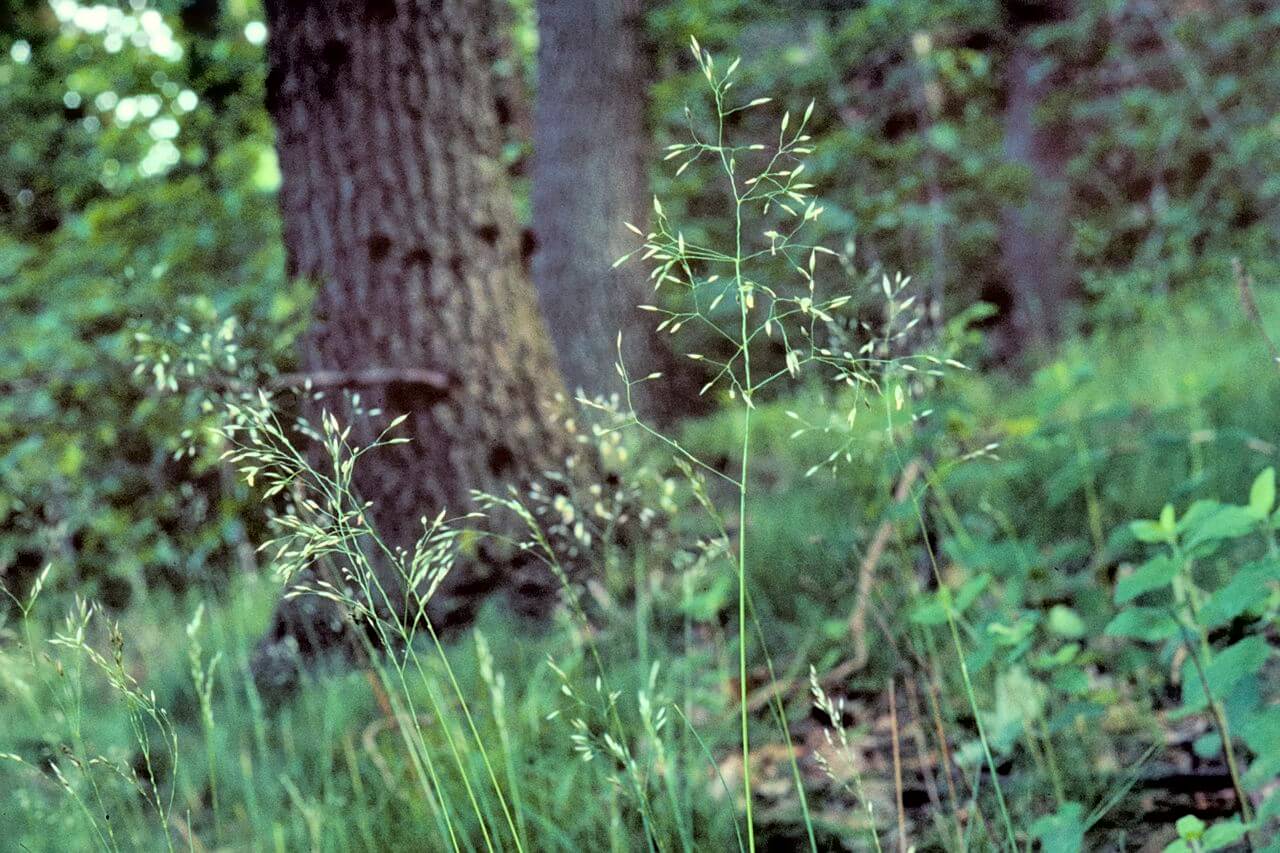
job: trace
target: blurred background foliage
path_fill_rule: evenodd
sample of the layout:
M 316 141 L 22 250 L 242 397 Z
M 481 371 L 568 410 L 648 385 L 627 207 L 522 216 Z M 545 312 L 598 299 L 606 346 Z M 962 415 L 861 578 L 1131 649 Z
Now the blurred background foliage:
M 0 563 L 9 575 L 26 576 L 50 554 L 81 572 L 90 592 L 119 607 L 149 582 L 183 585 L 212 566 L 227 565 L 228 544 L 240 536 L 246 493 L 229 478 L 203 462 L 174 462 L 184 431 L 201 428 L 201 412 L 150 393 L 133 375 L 134 335 L 153 327 L 168 331 L 179 317 L 200 327 L 223 317 L 239 318 L 244 341 L 269 366 L 291 358 L 290 332 L 305 306 L 304 292 L 285 281 L 275 193 L 278 183 L 271 126 L 263 106 L 262 28 L 257 9 L 242 3 L 147 7 L 9 3 L 4 9 L 0 142 L 6 155 L 0 164 L 0 365 Z
M 168 334 L 178 318 L 198 334 L 233 316 L 245 367 L 264 375 L 289 368 L 293 337 L 306 315 L 307 287 L 284 280 L 272 128 L 263 104 L 265 30 L 260 8 L 251 0 L 28 4 L 12 0 L 0 8 L 0 148 L 0 565 L 7 577 L 29 577 L 48 553 L 75 567 L 105 600 L 122 604 L 151 582 L 182 585 L 205 572 L 225 570 L 253 515 L 242 489 L 209 459 L 172 457 L 204 422 L 195 402 L 153 395 L 132 375 L 136 333 Z M 1160 441 L 1104 387 L 1090 404 L 1071 391 L 1072 420 L 1089 424 L 1092 463 L 1049 453 L 1065 387 L 1131 379 L 1138 353 L 1190 342 L 1172 315 L 1209 316 L 1235 327 L 1229 259 L 1238 256 L 1263 284 L 1274 278 L 1280 227 L 1280 9 L 1250 0 L 1171 4 L 1086 0 L 1065 19 L 1032 26 L 1041 74 L 1054 84 L 1042 107 L 1065 130 L 1069 167 L 1063 193 L 1078 291 L 1072 327 L 1097 336 L 1065 350 L 1092 359 L 1044 374 L 1018 394 L 1032 396 L 1010 430 L 982 407 L 1008 405 L 999 377 L 974 380 L 960 423 L 1000 439 L 1011 432 L 1044 451 L 1007 464 L 1047 467 L 1044 477 L 1009 470 L 1009 478 L 1060 492 L 1086 471 L 1111 472 L 1111 445 Z M 693 62 L 682 44 L 691 32 L 719 57 L 743 55 L 742 96 L 768 96 L 794 110 L 815 99 L 813 174 L 828 209 L 820 223 L 829 245 L 853 245 L 859 269 L 910 272 L 926 292 L 941 295 L 942 316 L 972 320 L 994 334 L 968 338 L 966 357 L 986 363 L 999 354 L 999 313 L 1009 302 L 1000 250 L 1002 209 L 1026 197 L 1030 175 L 1005 154 L 1001 114 L 1010 35 L 1000 4 L 983 0 L 762 3 L 733 0 L 654 4 L 645 14 L 653 64 L 649 88 L 654 153 L 682 133 Z M 1131 405 L 1156 418 L 1155 388 L 1164 386 L 1185 428 L 1262 430 L 1255 376 L 1244 367 L 1258 356 L 1248 329 L 1227 338 L 1207 320 L 1197 334 L 1238 342 L 1241 372 L 1196 374 L 1188 358 L 1152 359 L 1147 388 L 1135 388 Z M 537 36 L 531 0 L 514 0 L 509 19 L 510 51 L 496 72 L 507 82 L 508 155 L 522 210 L 527 211 L 529 111 Z M 697 229 L 724 227 L 697 165 L 678 178 L 657 177 L 655 188 Z M 751 110 L 739 115 L 747 131 L 770 118 Z

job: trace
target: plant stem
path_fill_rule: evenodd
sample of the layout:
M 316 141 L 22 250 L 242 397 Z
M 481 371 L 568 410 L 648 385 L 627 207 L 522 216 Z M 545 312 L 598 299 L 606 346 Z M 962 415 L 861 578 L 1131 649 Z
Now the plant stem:
M 948 623 L 959 663 L 959 667 L 968 703 L 973 713 L 986 764 L 993 778 L 993 786 L 999 809 L 1011 850 L 1017 851 L 1016 836 L 999 781 L 999 778 L 972 684 L 955 618 L 948 603 L 947 612 Z
M 770 700 L 781 735 L 786 743 L 791 770 L 811 852 L 817 853 L 818 849 L 808 802 L 799 768 L 786 714 L 786 710 L 781 697 L 783 691 L 774 688 Z M 765 661 L 771 685 L 777 687 L 779 683 L 760 619 L 752 598 L 748 596 L 747 602 L 756 637 Z M 797 654 L 797 660 L 802 658 L 804 654 Z
M 1228 721 L 1219 700 L 1214 696 L 1205 671 L 1205 665 L 1193 645 L 1188 639 L 1186 626 L 1181 626 L 1183 631 L 1183 641 L 1192 661 L 1220 737 L 1226 762 L 1242 820 L 1247 825 L 1252 823 L 1253 817 L 1250 802 L 1241 780 L 1232 742 Z M 1247 845 L 1252 849 L 1252 839 L 1246 836 Z
M 742 429 L 741 467 L 739 481 L 738 584 L 738 642 L 741 742 L 743 762 L 743 780 L 748 841 L 748 850 L 753 853 L 755 849 L 748 721 L 746 648 L 747 638 L 746 516 L 750 451 L 750 433 L 753 408 L 750 345 L 752 335 L 749 329 L 749 295 L 744 286 L 742 274 L 742 214 L 743 198 L 739 192 L 732 165 L 724 153 L 724 111 L 719 89 L 716 94 L 720 156 L 734 199 L 735 231 L 734 282 L 738 292 L 740 315 L 740 343 L 743 368 L 742 390 L 744 406 Z
M 749 851 L 754 852 L 755 848 L 749 742 L 747 693 L 746 634 L 747 607 L 746 568 L 746 525 L 747 479 L 749 458 L 751 409 L 749 404 L 745 410 L 743 421 L 742 463 L 739 494 L 738 577 L 738 640 L 741 740 L 743 759 L 743 778 Z M 742 310 L 745 324 L 745 303 Z

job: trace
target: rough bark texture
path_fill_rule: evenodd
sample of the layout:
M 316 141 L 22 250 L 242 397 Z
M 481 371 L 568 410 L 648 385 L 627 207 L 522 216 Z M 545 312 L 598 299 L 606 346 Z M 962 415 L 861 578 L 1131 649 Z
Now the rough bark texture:
M 645 270 L 633 263 L 613 270 L 613 261 L 637 246 L 637 238 L 622 225 L 625 220 L 644 228 L 651 202 L 647 177 L 644 87 L 647 79 L 640 0 L 541 0 L 537 3 L 539 46 L 532 182 L 533 222 L 537 242 L 532 266 L 538 297 L 556 348 L 562 373 L 570 390 L 584 389 L 589 394 L 605 394 L 622 389 L 615 369 L 617 333 L 624 332 L 624 359 L 634 376 L 668 368 L 665 347 L 656 340 L 650 320 L 635 308 L 646 300 Z M 656 398 L 637 401 L 652 414 L 659 414 Z
M 1052 86 L 1052 77 L 1046 73 L 1045 57 L 1030 40 L 1031 29 L 1036 25 L 1060 19 L 1068 13 L 1066 0 L 1006 0 L 1004 8 L 1010 43 L 1005 77 L 1004 148 L 1007 159 L 1026 168 L 1029 180 L 1029 192 L 1023 204 L 1006 208 L 1002 218 L 1002 254 L 1012 307 L 1007 328 L 1006 355 L 1014 355 L 1030 347 L 1042 347 L 1056 341 L 1063 332 L 1063 315 L 1075 277 L 1068 258 L 1070 236 L 1066 199 L 1066 168 L 1068 156 L 1063 129 L 1046 125 L 1038 114 Z
M 555 396 L 564 392 L 531 286 L 521 271 L 518 234 L 502 163 L 487 31 L 500 19 L 496 0 L 333 0 L 325 2 L 267 2 L 270 31 L 268 105 L 277 125 L 285 241 L 291 273 L 316 284 L 312 323 L 300 346 L 303 371 L 351 377 L 345 388 L 360 395 L 361 407 L 385 412 L 371 419 L 346 407 L 339 416 L 355 423 L 354 441 L 364 443 L 393 416 L 410 413 L 402 432 L 413 441 L 366 456 L 357 468 L 356 489 L 374 505 L 374 520 L 389 545 L 409 548 L 421 531 L 420 517 L 468 509 L 470 488 L 499 491 L 563 465 L 571 446 L 557 425 Z M 294 642 L 304 653 L 335 644 L 342 632 L 338 613 L 313 595 L 284 602 L 259 656 L 264 669 L 289 674 Z M 453 572 L 431 610 L 439 620 L 460 619 L 481 592 L 504 582 L 503 569 L 474 562 Z M 337 409 L 342 395 L 330 392 L 321 405 Z

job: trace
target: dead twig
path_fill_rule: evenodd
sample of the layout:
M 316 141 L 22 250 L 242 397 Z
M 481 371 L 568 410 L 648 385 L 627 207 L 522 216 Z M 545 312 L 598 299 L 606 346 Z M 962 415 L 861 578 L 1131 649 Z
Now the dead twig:
M 887 685 L 889 702 L 893 766 L 898 828 L 898 836 L 897 840 L 900 853 L 907 853 L 908 848 L 906 828 L 900 745 L 895 686 L 892 676 Z
M 848 621 L 849 630 L 854 649 L 853 657 L 846 662 L 847 674 L 864 668 L 868 658 L 866 635 L 866 614 L 876 569 L 888 545 L 893 530 L 892 519 L 887 517 L 880 523 L 860 567 L 855 604 Z M 894 491 L 893 502 L 895 506 L 905 500 L 921 471 L 921 462 L 917 459 L 912 459 L 905 468 Z
M 1256 329 L 1268 348 L 1275 364 L 1280 368 L 1280 349 L 1267 331 L 1253 292 L 1253 281 L 1252 277 L 1245 268 L 1241 260 L 1237 257 L 1232 259 L 1232 265 L 1242 307 L 1247 318 Z

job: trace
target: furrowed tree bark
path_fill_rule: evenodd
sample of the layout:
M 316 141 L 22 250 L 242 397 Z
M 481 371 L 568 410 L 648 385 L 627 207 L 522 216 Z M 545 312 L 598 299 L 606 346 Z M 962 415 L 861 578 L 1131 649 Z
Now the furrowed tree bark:
M 397 414 L 410 414 L 401 430 L 412 442 L 370 453 L 356 466 L 355 485 L 361 498 L 373 502 L 372 520 L 391 547 L 409 549 L 421 532 L 420 519 L 446 508 L 454 515 L 469 509 L 469 489 L 501 492 L 564 465 L 571 445 L 559 423 L 557 396 L 565 393 L 531 286 L 521 271 L 518 233 L 500 153 L 501 140 L 491 68 L 489 32 L 499 19 L 498 0 L 337 0 L 321 3 L 269 0 L 268 107 L 277 125 L 284 235 L 290 272 L 316 284 L 312 323 L 300 343 L 303 373 L 345 378 L 346 397 L 331 387 L 323 401 L 307 404 L 313 421 L 323 405 L 354 426 L 352 441 L 364 445 Z M 260 678 L 292 678 L 300 657 L 343 643 L 341 613 L 316 595 L 284 600 L 258 656 Z M 466 619 L 480 594 L 507 581 L 502 568 L 474 560 L 454 569 L 428 612 L 439 623 Z M 374 418 L 356 410 L 383 410 Z
M 642 9 L 639 0 L 538 0 L 539 45 L 532 179 L 533 220 L 536 243 L 532 269 L 539 300 L 555 345 L 562 374 L 570 390 L 605 395 L 624 388 L 614 366 L 618 356 L 616 338 L 622 330 L 624 362 L 634 378 L 659 370 L 671 373 L 671 355 L 637 305 L 647 301 L 648 283 L 641 265 L 630 264 L 614 269 L 613 262 L 636 247 L 639 239 L 622 225 L 629 221 L 644 230 L 651 202 L 646 161 L 645 90 L 648 73 L 644 52 Z M 635 390 L 642 413 L 666 419 L 673 415 L 666 401 L 641 384 Z
M 1004 149 L 1007 160 L 1025 167 L 1028 177 L 1028 192 L 1022 204 L 1008 206 L 1002 214 L 1001 246 L 1011 306 L 1006 328 L 1005 356 L 1014 357 L 1029 349 L 1052 345 L 1061 337 L 1075 275 L 1069 260 L 1070 231 L 1066 197 L 1068 156 L 1065 129 L 1047 124 L 1039 113 L 1053 84 L 1044 67 L 1046 57 L 1031 40 L 1035 26 L 1064 19 L 1069 13 L 1069 0 L 1007 0 L 1002 4 L 1010 47 L 1005 72 Z

